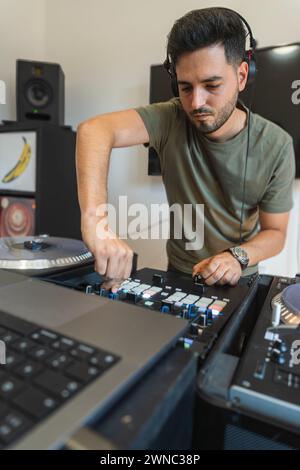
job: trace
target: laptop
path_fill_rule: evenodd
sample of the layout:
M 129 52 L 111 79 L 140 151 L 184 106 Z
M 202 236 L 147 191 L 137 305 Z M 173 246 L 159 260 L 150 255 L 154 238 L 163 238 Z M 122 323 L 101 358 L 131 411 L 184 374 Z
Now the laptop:
M 0 270 L 0 339 L 5 342 L 7 365 L 0 365 L 0 447 L 18 449 L 53 449 L 62 447 L 73 433 L 93 418 L 102 416 L 124 393 L 172 347 L 188 328 L 188 321 L 95 295 L 89 295 L 11 272 Z

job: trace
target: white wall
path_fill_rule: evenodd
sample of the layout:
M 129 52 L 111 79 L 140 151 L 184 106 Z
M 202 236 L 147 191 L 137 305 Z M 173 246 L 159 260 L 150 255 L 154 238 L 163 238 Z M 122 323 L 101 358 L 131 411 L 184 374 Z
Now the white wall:
M 209 6 L 225 6 L 235 9 L 245 16 L 261 46 L 299 41 L 300 0 L 254 0 L 250 3 L 240 0 L 216 1 L 188 0 L 184 2 L 177 0 L 109 0 L 0 0 L 1 11 L 0 20 L 0 34 L 1 44 L 5 44 L 0 70 L 0 78 L 8 83 L 8 104 L 0 109 L 0 118 L 13 119 L 15 115 L 14 101 L 15 73 L 15 62 L 17 58 L 46 60 L 61 63 L 66 77 L 66 123 L 71 124 L 76 128 L 79 122 L 93 115 L 136 106 L 148 103 L 149 93 L 149 65 L 162 62 L 165 57 L 166 37 L 174 21 L 189 10 Z M 113 150 L 109 183 L 110 201 L 115 203 L 119 194 L 127 194 L 130 202 L 165 202 L 165 194 L 160 177 L 147 177 L 147 150 L 142 147 Z M 166 261 L 164 242 L 141 240 L 130 243 L 138 251 L 141 266 L 165 267 Z M 265 268 L 279 273 L 283 263 L 274 261 Z
M 0 120 L 5 119 L 14 120 L 16 116 L 15 93 L 15 82 L 16 60 L 24 58 L 43 60 L 45 49 L 45 0 L 0 0 L 0 79 L 6 82 L 6 105 L 0 105 Z

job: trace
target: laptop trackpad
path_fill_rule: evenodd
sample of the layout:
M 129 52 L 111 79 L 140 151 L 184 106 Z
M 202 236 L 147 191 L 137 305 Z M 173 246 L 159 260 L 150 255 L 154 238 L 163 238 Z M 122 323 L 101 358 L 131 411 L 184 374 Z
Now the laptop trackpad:
M 52 284 L 29 278 L 16 284 L 0 287 L 0 309 L 3 311 L 48 328 L 56 328 L 89 312 L 97 307 L 101 306 L 109 302 L 109 300 L 98 296 L 87 295 Z

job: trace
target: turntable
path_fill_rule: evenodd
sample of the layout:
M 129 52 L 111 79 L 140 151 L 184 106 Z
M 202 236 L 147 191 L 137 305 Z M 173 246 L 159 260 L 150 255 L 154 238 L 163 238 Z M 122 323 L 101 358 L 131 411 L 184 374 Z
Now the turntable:
M 296 325 L 300 324 L 300 283 L 295 283 L 297 284 L 292 284 L 283 289 L 283 290 L 274 296 L 271 302 L 271 306 L 274 307 L 275 304 L 279 304 L 281 308 L 281 319 L 283 323 L 292 325 Z
M 46 235 L 42 235 L 34 237 L 30 236 L 22 237 L 6 237 L 0 238 L 0 269 L 6 269 L 32 276 L 37 275 L 45 275 L 54 272 L 66 270 L 66 269 L 84 265 L 93 261 L 93 256 L 81 240 L 53 237 Z

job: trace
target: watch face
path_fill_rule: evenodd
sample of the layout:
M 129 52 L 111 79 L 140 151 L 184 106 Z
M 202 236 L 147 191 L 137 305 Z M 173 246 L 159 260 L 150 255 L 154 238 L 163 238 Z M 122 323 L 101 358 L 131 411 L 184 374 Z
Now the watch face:
M 241 248 L 240 247 L 236 247 L 236 249 L 235 250 L 237 255 L 243 257 L 243 259 L 246 255 L 245 251 Z
M 240 263 L 246 267 L 248 265 L 249 259 L 246 251 L 240 247 L 233 247 L 231 250 L 232 254 L 237 258 Z

